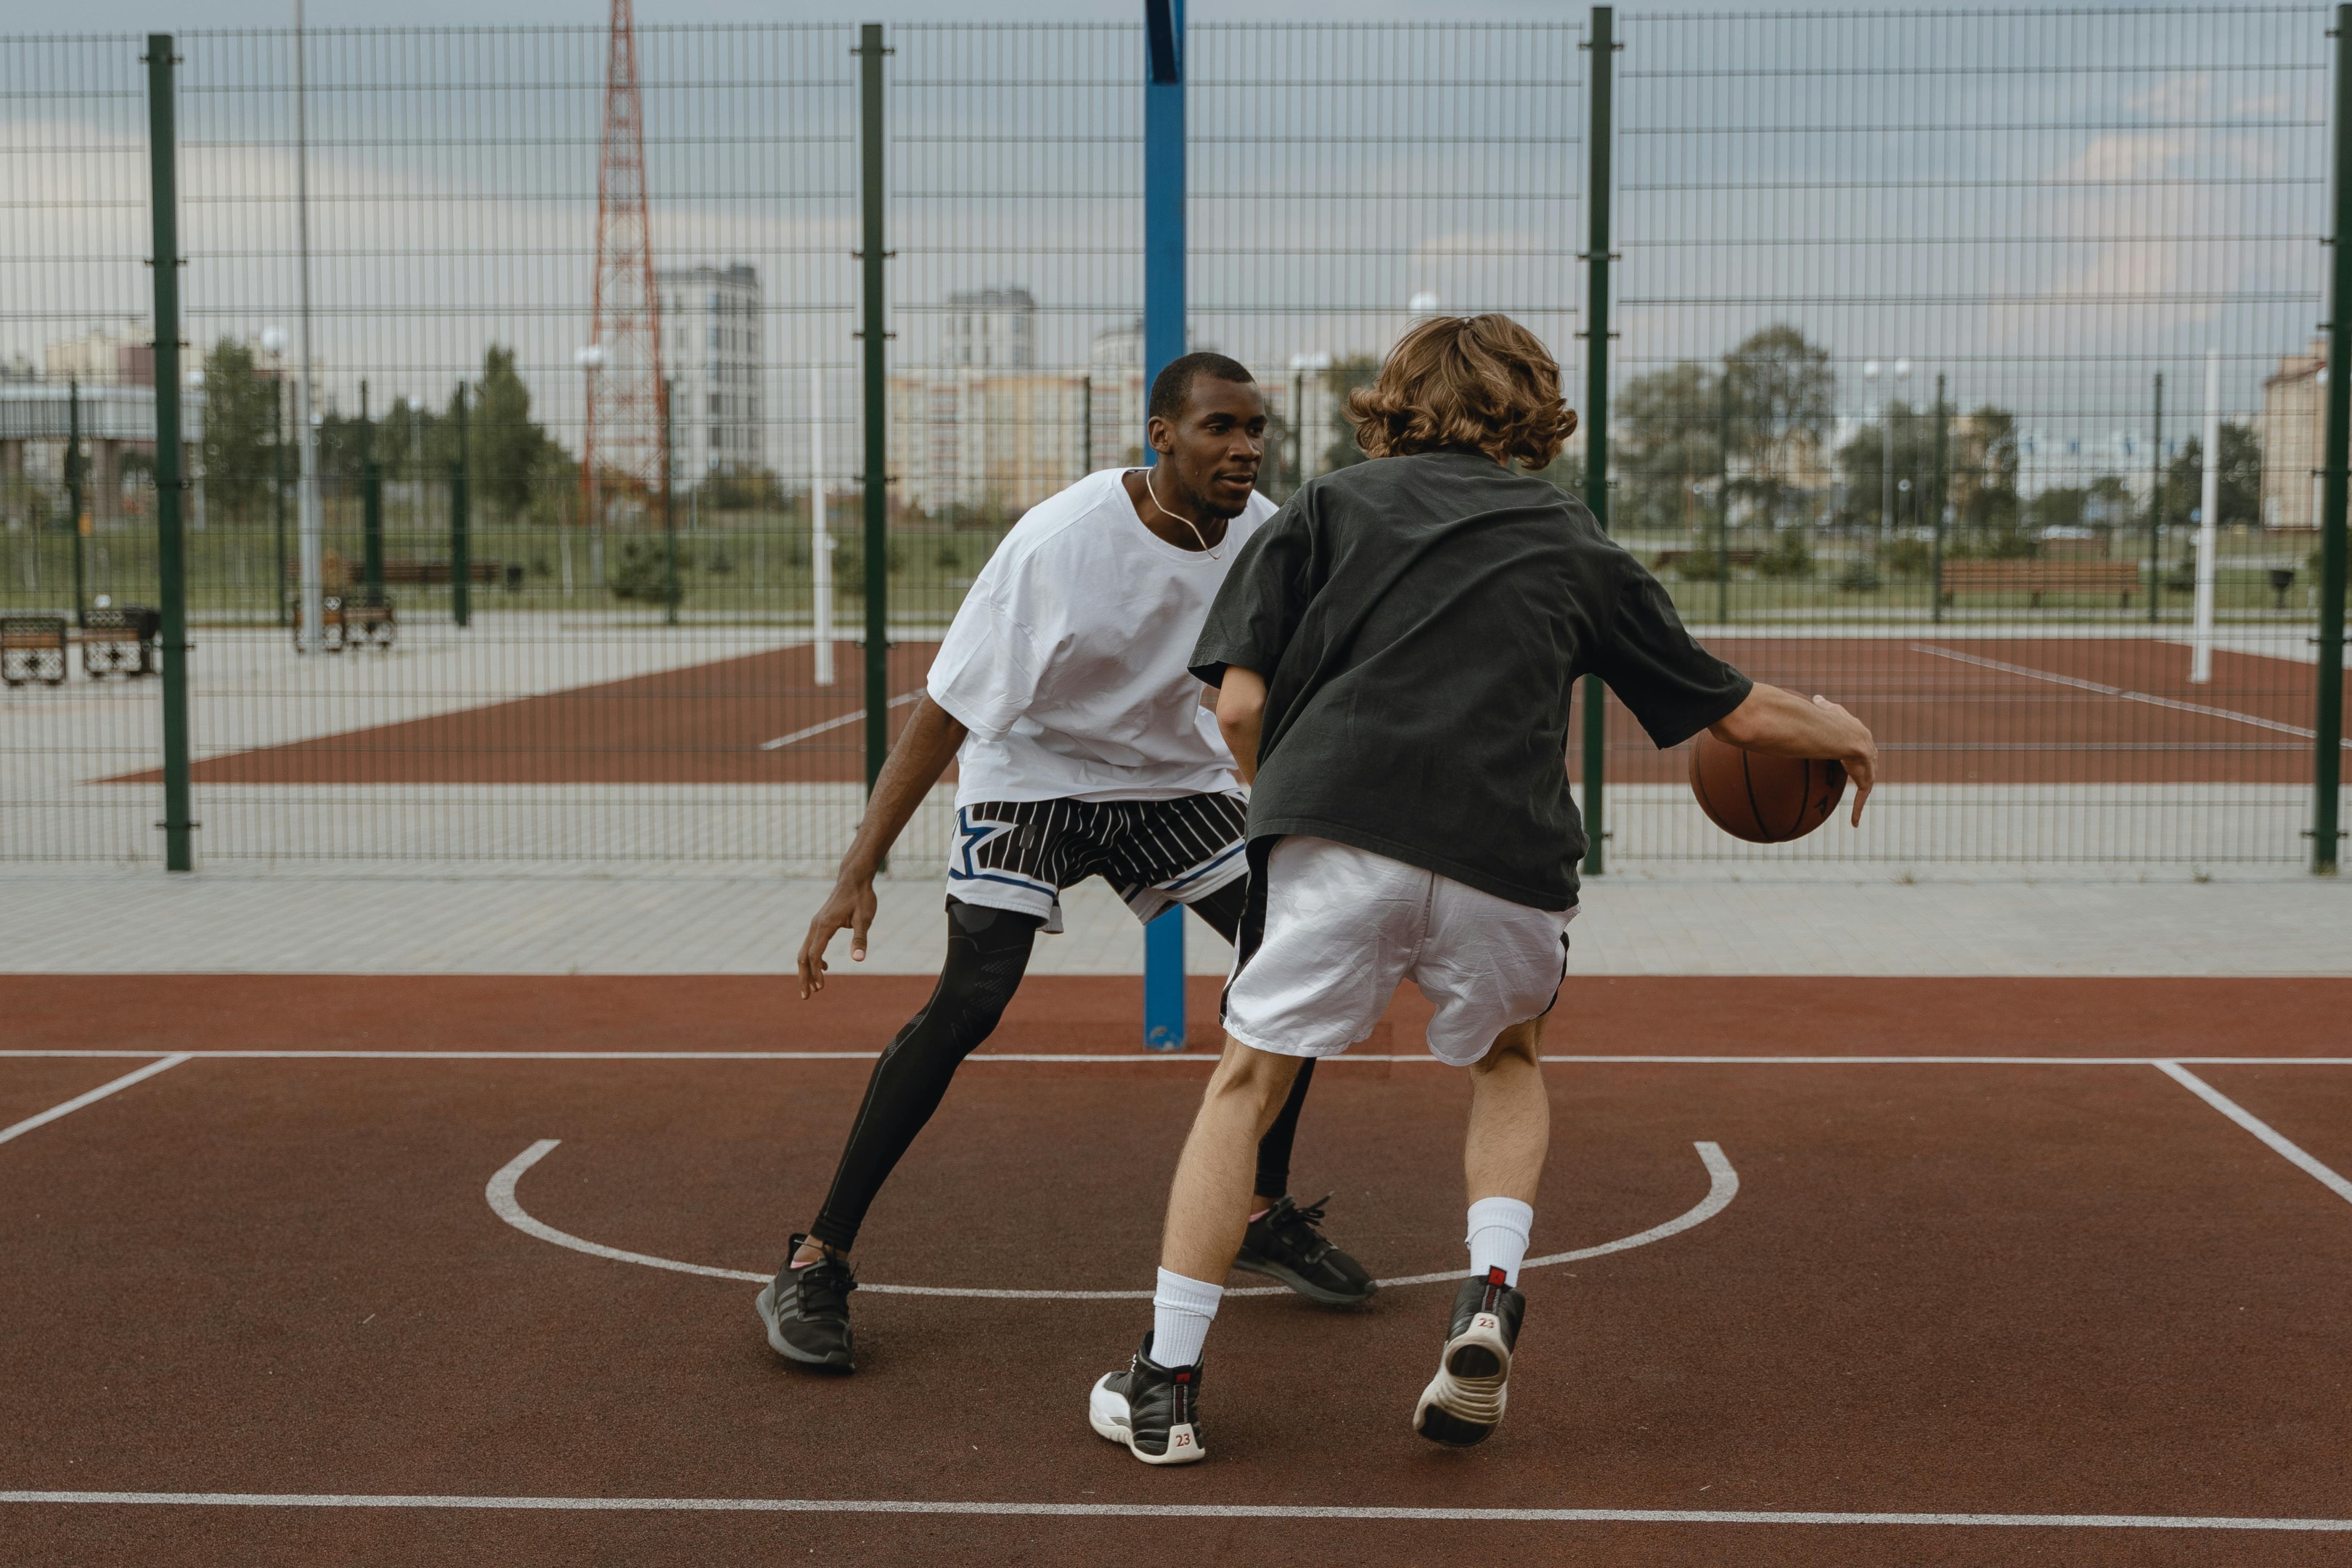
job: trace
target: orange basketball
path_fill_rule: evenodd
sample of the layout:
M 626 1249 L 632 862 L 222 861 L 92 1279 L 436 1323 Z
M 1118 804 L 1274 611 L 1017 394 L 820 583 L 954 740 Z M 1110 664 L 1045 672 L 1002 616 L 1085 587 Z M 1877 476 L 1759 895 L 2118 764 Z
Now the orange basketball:
M 1751 753 L 1701 731 L 1692 751 L 1689 783 L 1702 810 L 1719 828 L 1744 841 L 1765 844 L 1789 842 L 1811 833 L 1835 813 L 1848 782 L 1844 768 L 1835 760 L 1806 760 Z

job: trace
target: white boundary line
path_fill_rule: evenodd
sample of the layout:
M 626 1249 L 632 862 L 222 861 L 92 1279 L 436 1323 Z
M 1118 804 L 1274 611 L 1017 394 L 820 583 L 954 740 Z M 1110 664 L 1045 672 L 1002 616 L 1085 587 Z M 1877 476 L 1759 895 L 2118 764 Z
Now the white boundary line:
M 1934 1055 L 1774 1056 L 1636 1054 L 1543 1055 L 1542 1062 L 1559 1065 L 1604 1065 L 1839 1066 L 1904 1065 L 2156 1067 L 2167 1062 L 2218 1066 L 2352 1066 L 2352 1057 L 2071 1057 Z M 201 1049 L 174 1053 L 179 1059 L 268 1060 L 636 1061 L 873 1061 L 879 1051 L 343 1050 L 319 1049 Z M 1146 1053 L 1139 1050 L 1122 1053 L 1043 1053 L 978 1052 L 965 1058 L 966 1062 L 1019 1064 L 1132 1064 L 1213 1066 L 1219 1058 L 1213 1052 Z M 152 1051 L 92 1048 L 0 1049 L 0 1058 L 145 1058 Z M 1444 1066 L 1425 1053 L 1349 1054 L 1321 1059 L 1329 1064 L 1370 1063 Z
M 767 1284 L 771 1275 L 684 1262 L 607 1247 L 562 1231 L 533 1217 L 520 1206 L 517 1190 L 521 1176 L 561 1144 L 561 1140 L 542 1139 L 532 1143 L 490 1178 L 484 1194 L 490 1207 L 505 1222 L 537 1239 L 596 1258 L 704 1277 Z M 1602 1244 L 1528 1260 L 1521 1268 L 1535 1268 L 1604 1256 L 1662 1240 L 1703 1223 L 1723 1211 L 1738 1193 L 1738 1175 L 1716 1142 L 1702 1142 L 1693 1144 L 1710 1177 L 1709 1190 L 1700 1202 L 1681 1215 L 1637 1234 Z M 919 1287 L 859 1283 L 859 1289 L 878 1294 L 984 1300 L 1149 1300 L 1153 1290 L 1074 1290 Z M 1453 1281 L 1462 1279 L 1461 1270 L 1445 1271 L 1377 1280 L 1382 1289 Z M 1229 1288 L 1226 1297 L 1287 1295 L 1286 1286 Z
M 866 710 L 862 707 L 856 710 L 761 742 L 758 749 L 764 751 L 775 751 L 812 737 L 862 721 L 866 716 Z M 886 704 L 886 709 L 896 708 L 914 700 L 922 693 L 920 689 L 891 698 Z
M 2352 1184 L 2181 1065 L 2179 1059 L 2156 1061 L 2155 1066 L 2344 1200 L 2352 1203 Z
M 191 1053 L 182 1052 L 167 1056 L 0 1131 L 0 1143 L 7 1142 L 100 1100 L 190 1060 Z
M 188 1507 L 851 1514 L 1043 1518 L 1180 1518 L 1446 1522 L 1623 1523 L 1822 1526 L 1916 1526 L 2352 1533 L 2352 1519 L 2278 1517 L 2102 1514 L 1654 1510 L 1633 1509 L 1002 1502 L 906 1500 L 501 1496 L 117 1491 L 5 1490 L 0 1503 Z
M 2163 697 L 1916 642 L 1911 650 L 1987 668 L 2169 710 L 2234 721 L 2308 740 L 2316 738 L 2315 730 L 2235 710 Z M 2346 749 L 2352 749 L 2352 738 L 2339 742 Z

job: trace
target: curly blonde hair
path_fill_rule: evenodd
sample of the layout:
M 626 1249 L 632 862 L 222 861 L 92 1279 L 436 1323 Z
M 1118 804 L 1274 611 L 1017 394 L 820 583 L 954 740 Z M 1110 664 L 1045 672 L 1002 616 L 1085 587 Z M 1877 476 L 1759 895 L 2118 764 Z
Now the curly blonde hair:
M 1374 458 L 1447 448 L 1474 448 L 1499 463 L 1516 462 L 1531 470 L 1546 468 L 1559 454 L 1578 421 L 1562 399 L 1558 364 L 1535 334 L 1506 315 L 1487 313 L 1470 317 L 1433 317 L 1410 329 L 1390 352 L 1374 384 L 1349 394 L 1345 408 L 1360 448 Z

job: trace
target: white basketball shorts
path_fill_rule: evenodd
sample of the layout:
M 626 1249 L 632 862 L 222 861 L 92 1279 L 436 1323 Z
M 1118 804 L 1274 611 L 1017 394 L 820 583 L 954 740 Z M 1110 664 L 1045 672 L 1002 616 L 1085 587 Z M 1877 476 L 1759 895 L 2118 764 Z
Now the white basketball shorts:
M 1258 1050 L 1309 1058 L 1337 1055 L 1370 1035 L 1402 981 L 1411 978 L 1435 1009 L 1427 1029 L 1430 1052 L 1451 1066 L 1480 1061 L 1504 1029 L 1549 1012 L 1565 975 L 1569 922 L 1577 910 L 1544 911 L 1512 902 L 1431 871 L 1334 841 L 1286 836 L 1266 858 L 1262 890 L 1254 889 L 1240 942 L 1224 997 L 1224 1027 L 1234 1037 Z

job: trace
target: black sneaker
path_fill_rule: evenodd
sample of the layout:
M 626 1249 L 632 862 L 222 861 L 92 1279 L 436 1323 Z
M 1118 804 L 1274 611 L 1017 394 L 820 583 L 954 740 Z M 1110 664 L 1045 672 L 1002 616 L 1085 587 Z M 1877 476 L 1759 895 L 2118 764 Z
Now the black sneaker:
M 854 1370 L 852 1336 L 846 1298 L 857 1286 L 848 1263 L 830 1255 L 805 1268 L 793 1269 L 789 1260 L 807 1238 L 797 1235 L 791 1238 L 786 1263 L 773 1281 L 760 1291 L 755 1306 L 767 1330 L 768 1342 L 777 1353 L 797 1363 L 845 1373 Z
M 1249 1223 L 1234 1268 L 1275 1279 L 1311 1300 L 1331 1306 L 1357 1306 L 1368 1301 L 1376 1294 L 1377 1286 L 1359 1261 L 1333 1245 L 1318 1229 L 1329 1194 L 1311 1206 L 1300 1207 L 1286 1194 L 1260 1217 Z
M 1493 1267 L 1485 1278 L 1467 1278 L 1457 1292 L 1439 1372 L 1422 1394 L 1414 1415 L 1414 1429 L 1433 1441 L 1454 1447 L 1472 1447 L 1488 1437 L 1504 1415 L 1508 1372 L 1526 1303 L 1521 1292 L 1507 1284 L 1504 1269 Z
M 1202 1365 L 1173 1369 L 1162 1367 L 1149 1358 L 1153 1338 L 1148 1333 L 1128 1370 L 1104 1374 L 1092 1388 L 1089 1400 L 1090 1425 L 1099 1436 L 1126 1446 L 1136 1459 L 1152 1466 L 1193 1463 L 1206 1457 L 1196 1405 Z

